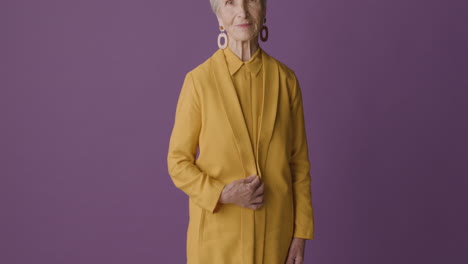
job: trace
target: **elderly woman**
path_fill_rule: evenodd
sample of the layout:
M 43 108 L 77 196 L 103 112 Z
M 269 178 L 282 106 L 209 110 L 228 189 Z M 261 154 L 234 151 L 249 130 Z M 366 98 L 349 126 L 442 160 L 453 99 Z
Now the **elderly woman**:
M 313 209 L 311 201 L 311 177 L 301 92 L 295 72 L 268 54 L 259 46 L 258 37 L 265 42 L 269 36 L 266 21 L 266 0 L 210 0 L 212 8 L 217 17 L 221 33 L 218 38 L 218 50 L 208 59 L 186 74 L 180 93 L 176 109 L 175 120 L 170 140 L 167 160 L 169 173 L 174 185 L 189 196 L 189 222 L 187 232 L 187 264 L 291 264 L 303 263 L 305 240 L 313 239 L 314 229 Z

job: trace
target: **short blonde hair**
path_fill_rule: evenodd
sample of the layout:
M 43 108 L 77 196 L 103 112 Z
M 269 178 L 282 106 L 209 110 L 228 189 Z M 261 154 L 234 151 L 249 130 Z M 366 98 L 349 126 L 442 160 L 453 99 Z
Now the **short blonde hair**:
M 217 11 L 219 5 L 219 1 L 223 1 L 221 0 L 210 0 L 210 4 L 213 12 L 214 12 L 216 15 Z M 266 4 L 267 0 L 261 0 L 262 4 L 262 8 L 265 10 L 266 10 Z

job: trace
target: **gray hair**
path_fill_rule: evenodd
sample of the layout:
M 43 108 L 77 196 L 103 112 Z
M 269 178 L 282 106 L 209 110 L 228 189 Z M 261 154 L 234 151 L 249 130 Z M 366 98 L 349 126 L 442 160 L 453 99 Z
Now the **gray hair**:
M 216 15 L 217 11 L 219 5 L 219 1 L 223 1 L 221 0 L 210 0 L 211 7 L 214 13 L 215 13 Z M 267 0 L 261 0 L 262 3 L 262 7 L 265 11 L 266 9 Z

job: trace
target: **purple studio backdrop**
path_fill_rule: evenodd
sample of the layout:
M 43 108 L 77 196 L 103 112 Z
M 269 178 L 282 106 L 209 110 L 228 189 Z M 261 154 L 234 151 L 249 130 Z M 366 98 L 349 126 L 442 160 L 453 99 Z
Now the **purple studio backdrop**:
M 207 1 L 105 0 L 7 0 L 0 3 L 0 264 L 124 264 L 185 263 L 185 243 L 188 218 L 188 197 L 174 186 L 167 172 L 166 154 L 178 96 L 185 74 L 213 54 L 217 48 L 218 23 Z M 468 91 L 468 3 L 463 0 L 397 0 L 393 1 L 345 0 L 284 1 L 268 0 L 267 24 L 270 30 L 269 41 L 260 45 L 270 54 L 296 71 L 302 87 L 312 170 L 312 196 L 315 213 L 315 239 L 306 242 L 305 263 L 344 264 L 468 263 L 468 214 L 466 210 L 468 179 Z

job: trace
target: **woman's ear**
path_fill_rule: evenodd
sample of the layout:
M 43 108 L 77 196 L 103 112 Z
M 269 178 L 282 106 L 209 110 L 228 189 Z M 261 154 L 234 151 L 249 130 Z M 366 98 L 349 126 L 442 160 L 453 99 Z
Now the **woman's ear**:
M 223 23 L 221 19 L 217 14 L 216 16 L 218 21 L 218 25 L 221 26 L 225 27 L 224 26 Z

